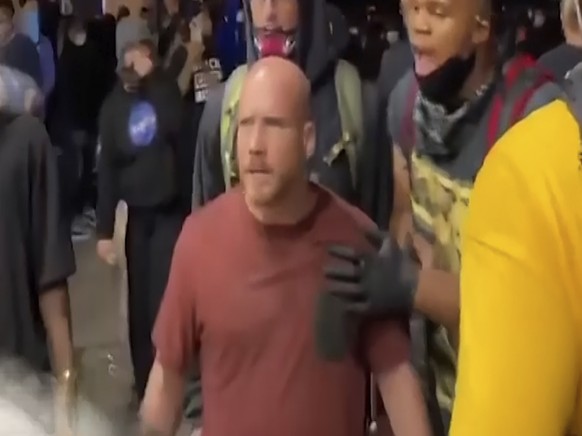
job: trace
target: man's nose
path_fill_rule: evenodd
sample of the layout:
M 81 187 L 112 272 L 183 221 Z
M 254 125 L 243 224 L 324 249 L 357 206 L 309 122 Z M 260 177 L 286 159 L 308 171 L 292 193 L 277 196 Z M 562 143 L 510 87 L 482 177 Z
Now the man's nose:
M 416 35 L 422 36 L 431 35 L 430 15 L 425 7 L 416 7 L 408 11 L 406 15 L 406 23 L 407 29 L 412 39 Z
M 278 21 L 277 8 L 277 0 L 264 0 L 264 8 L 263 12 L 265 17 L 265 22 L 270 26 L 277 26 Z
M 249 138 L 249 145 L 248 149 L 250 154 L 254 155 L 265 154 L 265 149 L 264 132 L 260 125 L 255 125 L 252 130 L 251 134 Z

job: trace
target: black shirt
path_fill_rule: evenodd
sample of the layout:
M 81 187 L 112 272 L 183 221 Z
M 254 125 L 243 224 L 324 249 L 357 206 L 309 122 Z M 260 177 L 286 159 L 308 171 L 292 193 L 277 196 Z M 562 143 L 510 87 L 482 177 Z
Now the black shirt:
M 97 47 L 92 41 L 88 40 L 81 46 L 77 46 L 67 38 L 64 43 L 63 50 L 57 66 L 57 78 L 55 92 L 57 108 L 55 115 L 66 129 L 83 130 L 94 134 L 97 129 L 97 122 L 100 106 L 105 95 L 107 85 L 106 81 L 105 60 L 101 55 Z
M 39 297 L 43 292 L 64 281 L 75 272 L 75 263 L 67 221 L 62 214 L 59 199 L 56 158 L 45 129 L 39 120 L 26 114 L 12 120 L 0 115 L 0 321 L 0 353 L 20 357 L 36 368 L 46 369 L 48 362 L 45 335 L 39 308 Z
M 564 43 L 547 52 L 538 59 L 538 63 L 555 77 L 559 81 L 563 80 L 566 74 L 579 63 L 582 62 L 582 48 Z

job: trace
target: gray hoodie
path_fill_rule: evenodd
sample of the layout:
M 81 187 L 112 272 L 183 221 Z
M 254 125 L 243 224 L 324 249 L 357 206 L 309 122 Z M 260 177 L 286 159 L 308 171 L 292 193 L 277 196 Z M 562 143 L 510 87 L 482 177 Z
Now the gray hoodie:
M 116 53 L 118 61 L 119 62 L 123 53 L 123 51 L 128 44 L 134 43 L 146 39 L 152 39 L 152 35 L 149 29 L 147 21 L 140 17 L 130 16 L 125 18 L 124 18 L 117 24 L 116 33 Z
M 348 159 L 343 155 L 331 165 L 324 163 L 323 158 L 341 137 L 341 125 L 337 102 L 334 79 L 335 69 L 339 55 L 345 43 L 347 29 L 337 29 L 331 34 L 327 9 L 324 0 L 299 0 L 301 10 L 301 22 L 298 30 L 297 59 L 312 84 L 312 110 L 317 128 L 316 153 L 311 163 L 311 171 L 316 173 L 320 182 L 347 200 L 359 206 L 381 225 L 387 223 L 392 195 L 392 183 L 391 164 L 383 168 L 385 162 L 391 162 L 391 154 L 389 145 L 376 143 L 378 112 L 373 86 L 366 84 L 363 89 L 364 107 L 364 125 L 365 139 L 359 159 L 358 175 L 361 176 L 355 189 L 352 184 Z M 210 93 L 200 122 L 193 176 L 193 209 L 199 208 L 225 191 L 220 152 L 220 122 L 224 85 L 220 85 Z M 244 2 L 247 26 L 247 62 L 249 66 L 257 60 L 257 54 L 253 41 L 253 33 L 249 2 Z M 386 179 L 386 183 L 380 183 L 380 178 Z

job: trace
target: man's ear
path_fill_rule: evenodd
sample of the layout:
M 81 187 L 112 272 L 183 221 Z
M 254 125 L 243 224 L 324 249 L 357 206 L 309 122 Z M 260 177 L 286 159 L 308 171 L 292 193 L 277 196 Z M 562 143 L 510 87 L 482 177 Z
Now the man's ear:
M 473 44 L 478 45 L 485 43 L 490 40 L 491 32 L 491 18 L 484 18 L 478 15 L 475 17 L 476 23 L 473 33 L 472 38 Z
M 303 140 L 305 149 L 305 153 L 308 158 L 311 158 L 315 151 L 316 133 L 315 125 L 313 121 L 308 121 L 304 124 L 303 133 Z

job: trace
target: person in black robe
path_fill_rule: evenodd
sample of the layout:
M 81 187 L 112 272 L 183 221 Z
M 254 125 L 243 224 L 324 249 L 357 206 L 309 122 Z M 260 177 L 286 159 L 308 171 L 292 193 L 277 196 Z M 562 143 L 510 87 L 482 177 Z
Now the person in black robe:
M 58 381 L 55 399 L 64 407 L 70 404 L 75 377 L 71 331 L 71 322 L 67 281 L 75 271 L 75 263 L 69 232 L 59 204 L 59 187 L 55 153 L 42 121 L 30 113 L 43 104 L 40 92 L 29 76 L 0 65 L 0 211 L 0 344 L 0 358 L 17 360 L 39 372 L 51 372 Z

